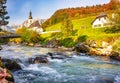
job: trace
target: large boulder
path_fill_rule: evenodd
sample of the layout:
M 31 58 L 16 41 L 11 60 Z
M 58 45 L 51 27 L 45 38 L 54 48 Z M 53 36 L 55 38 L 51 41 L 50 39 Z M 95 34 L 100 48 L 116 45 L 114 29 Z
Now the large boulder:
M 0 67 L 0 83 L 14 83 L 14 79 L 13 76 L 8 69 Z
M 16 71 L 21 69 L 21 67 L 18 63 L 17 61 L 8 59 L 2 59 L 2 61 L 7 69 L 11 70 L 12 71 Z
M 107 56 L 104 54 L 99 50 L 91 48 L 89 52 L 89 55 L 93 55 L 102 56 Z
M 45 57 L 38 56 L 40 57 L 36 57 L 33 62 L 34 64 L 41 63 L 48 63 L 48 59 Z
M 75 46 L 74 50 L 77 52 L 85 53 L 89 52 L 89 46 L 86 45 L 82 43 L 79 43 L 79 44 Z
M 110 58 L 116 60 L 120 61 L 120 55 L 119 57 L 120 54 L 117 52 L 112 51 L 110 55 Z
M 49 41 L 48 41 L 46 45 L 48 47 L 52 48 L 56 47 L 56 49 L 59 45 L 60 47 L 60 43 L 57 39 L 53 39 Z
M 34 58 L 29 58 L 28 62 L 31 64 L 35 64 L 42 63 L 48 63 L 49 62 L 47 58 L 45 56 L 39 55 L 41 56 L 38 56 Z
M 14 83 L 14 79 L 13 76 L 9 70 L 5 68 L 4 63 L 3 65 L 1 58 L 0 60 L 0 83 Z

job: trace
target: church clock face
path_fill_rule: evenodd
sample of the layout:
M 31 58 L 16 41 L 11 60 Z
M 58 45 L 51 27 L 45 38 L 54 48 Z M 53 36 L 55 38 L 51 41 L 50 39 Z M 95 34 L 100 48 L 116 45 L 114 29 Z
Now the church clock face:
M 31 23 L 32 23 L 31 19 L 30 22 Z

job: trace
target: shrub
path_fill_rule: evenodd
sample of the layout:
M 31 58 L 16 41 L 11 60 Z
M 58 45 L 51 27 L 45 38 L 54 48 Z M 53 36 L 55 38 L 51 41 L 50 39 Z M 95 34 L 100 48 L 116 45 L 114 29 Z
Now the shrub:
M 61 38 L 62 36 L 63 35 L 59 32 L 60 33 L 56 32 L 58 33 L 53 33 L 51 34 L 51 38 Z
M 87 35 L 83 35 L 78 37 L 78 42 L 85 42 L 87 39 Z
M 62 24 L 61 29 L 62 33 L 61 34 L 66 37 L 73 35 L 74 30 L 73 29 L 73 25 L 71 20 L 69 19 L 65 20 Z
M 120 32 L 120 25 L 114 25 L 114 26 L 106 28 L 105 31 L 107 33 L 116 33 Z
M 67 47 L 71 47 L 75 45 L 76 45 L 76 41 L 75 43 L 72 38 L 66 38 L 61 40 L 60 41 L 60 45 L 63 46 Z
M 115 51 L 116 51 L 120 52 L 120 41 L 115 41 L 113 45 L 113 48 L 111 48 Z
M 35 31 L 29 30 L 26 28 L 20 28 L 22 29 L 18 29 L 16 33 L 21 35 L 21 38 L 23 42 L 32 43 L 36 43 L 40 41 L 40 35 Z

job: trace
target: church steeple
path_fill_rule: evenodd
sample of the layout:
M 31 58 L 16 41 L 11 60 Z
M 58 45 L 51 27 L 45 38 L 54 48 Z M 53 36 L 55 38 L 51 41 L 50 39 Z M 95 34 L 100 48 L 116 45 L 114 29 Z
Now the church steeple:
M 34 19 L 32 17 L 32 13 L 30 9 L 29 15 L 29 19 Z

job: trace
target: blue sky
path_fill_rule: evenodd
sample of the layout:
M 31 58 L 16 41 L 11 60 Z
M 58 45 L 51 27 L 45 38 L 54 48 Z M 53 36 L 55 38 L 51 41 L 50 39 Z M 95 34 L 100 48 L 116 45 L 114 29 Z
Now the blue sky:
M 6 3 L 7 7 L 8 15 L 10 16 L 10 20 L 9 18 L 10 23 L 20 24 L 28 18 L 29 12 L 31 10 L 33 14 L 33 18 L 36 19 L 38 18 L 45 19 L 49 18 L 56 10 L 64 8 L 78 7 L 85 6 L 89 6 L 98 4 L 102 4 L 107 3 L 111 0 L 7 0 L 7 5 Z

